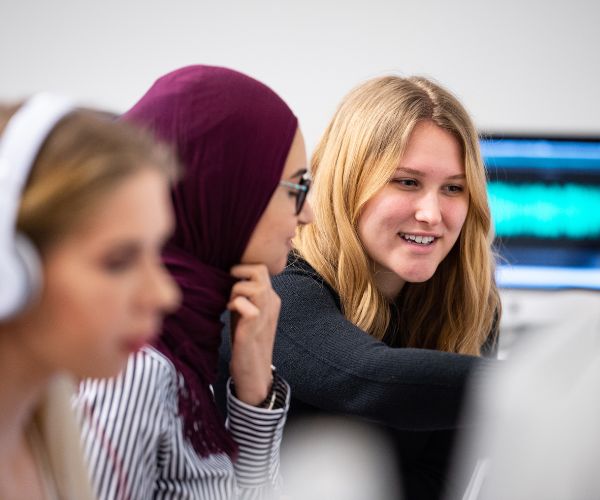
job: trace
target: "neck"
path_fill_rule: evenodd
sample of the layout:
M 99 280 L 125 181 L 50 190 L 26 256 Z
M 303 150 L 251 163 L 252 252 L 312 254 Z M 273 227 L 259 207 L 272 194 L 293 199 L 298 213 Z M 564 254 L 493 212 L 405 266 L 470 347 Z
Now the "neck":
M 18 331 L 5 329 L 3 324 L 0 328 L 0 387 L 0 454 L 16 445 L 30 422 L 34 411 L 52 375 L 49 370 L 45 370 L 35 358 L 19 341 L 20 336 Z
M 386 298 L 390 302 L 394 302 L 401 291 L 405 283 L 397 274 L 387 269 L 381 267 L 376 264 L 376 267 L 373 275 L 376 287 Z

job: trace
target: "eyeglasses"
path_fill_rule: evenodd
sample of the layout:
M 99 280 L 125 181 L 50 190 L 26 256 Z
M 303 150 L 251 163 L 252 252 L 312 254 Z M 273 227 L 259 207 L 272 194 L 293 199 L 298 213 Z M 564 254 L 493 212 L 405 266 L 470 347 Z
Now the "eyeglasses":
M 308 171 L 303 174 L 298 183 L 294 183 L 289 181 L 280 181 L 279 186 L 291 189 L 295 191 L 294 194 L 296 198 L 295 215 L 299 215 L 302 210 L 308 194 L 312 181 L 311 177 Z

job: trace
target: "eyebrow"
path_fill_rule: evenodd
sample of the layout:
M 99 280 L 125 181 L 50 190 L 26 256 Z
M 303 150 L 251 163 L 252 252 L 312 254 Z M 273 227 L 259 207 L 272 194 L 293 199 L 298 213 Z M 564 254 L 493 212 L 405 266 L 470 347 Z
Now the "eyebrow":
M 140 254 L 142 250 L 142 245 L 138 241 L 132 240 L 118 240 L 115 242 L 110 242 L 104 252 L 104 257 L 127 257 L 136 256 Z
M 411 175 L 422 177 L 424 175 L 423 172 L 409 168 L 405 167 L 400 167 L 396 169 L 397 174 L 398 173 L 405 173 Z M 460 173 L 462 174 L 457 174 L 449 176 L 446 178 L 449 179 L 456 180 L 461 179 L 465 179 L 467 175 Z
M 307 168 L 302 168 L 300 169 L 292 175 L 291 174 L 290 178 L 293 178 L 301 176 L 305 174 L 308 170 Z

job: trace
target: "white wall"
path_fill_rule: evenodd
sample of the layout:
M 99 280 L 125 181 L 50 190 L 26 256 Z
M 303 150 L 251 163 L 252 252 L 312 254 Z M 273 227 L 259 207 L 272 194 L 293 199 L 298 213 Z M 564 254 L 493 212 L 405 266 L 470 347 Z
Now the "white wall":
M 596 0 L 429 0 L 400 1 L 384 0 L 231 0 L 227 1 L 209 0 L 102 0 L 0 0 L 0 99 L 18 98 L 42 89 L 58 91 L 119 112 L 133 104 L 159 75 L 183 65 L 206 62 L 240 69 L 268 83 L 286 99 L 299 116 L 310 151 L 342 96 L 353 86 L 366 78 L 390 72 L 429 75 L 447 86 L 462 99 L 482 130 L 509 132 L 542 132 L 600 135 L 600 3 Z M 512 306 L 505 308 L 504 325 L 533 330 L 538 317 L 522 312 L 531 310 L 528 304 L 545 302 L 536 292 L 523 295 L 504 294 L 508 302 L 521 304 L 518 314 Z M 559 315 L 567 319 L 590 306 L 578 301 Z
M 43 88 L 71 94 L 91 103 L 122 111 L 130 106 L 160 74 L 180 66 L 195 63 L 213 63 L 237 68 L 265 81 L 286 98 L 301 119 L 309 149 L 313 146 L 340 98 L 353 86 L 366 78 L 389 72 L 426 74 L 445 84 L 461 97 L 483 130 L 600 134 L 600 57 L 597 52 L 600 46 L 600 3 L 595 0 L 452 0 L 425 0 L 403 1 L 381 0 L 306 0 L 293 2 L 285 0 L 175 0 L 169 1 L 0 0 L 0 99 L 21 97 Z

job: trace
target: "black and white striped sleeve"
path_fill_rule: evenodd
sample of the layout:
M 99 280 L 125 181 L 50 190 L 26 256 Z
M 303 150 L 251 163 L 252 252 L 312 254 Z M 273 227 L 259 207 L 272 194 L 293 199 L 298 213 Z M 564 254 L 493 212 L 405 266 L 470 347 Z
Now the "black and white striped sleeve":
M 82 382 L 75 403 L 81 422 L 83 446 L 97 496 L 102 500 L 152 499 L 159 474 L 160 436 L 168 432 L 168 405 L 170 394 L 177 394 L 172 388 L 168 387 L 169 380 L 155 359 L 141 352 L 130 356 L 126 369 L 119 377 L 109 380 L 90 379 Z
M 153 348 L 147 347 L 129 358 L 126 369 L 118 378 L 110 380 L 84 380 L 74 401 L 81 420 L 83 446 L 91 472 L 93 485 L 99 500 L 197 500 L 201 499 L 218 500 L 270 500 L 279 489 L 279 449 L 290 397 L 288 384 L 280 379 L 275 384 L 275 410 L 256 408 L 241 402 L 229 393 L 228 427 L 239 446 L 239 457 L 235 464 L 225 453 L 199 456 L 184 435 L 182 420 L 178 413 L 178 390 L 182 382 L 181 377 L 169 360 Z
M 290 390 L 288 384 L 282 378 L 276 377 L 274 390 L 276 398 L 274 409 L 263 409 L 246 404 L 236 398 L 232 393 L 230 380 L 227 385 L 228 428 L 239 447 L 239 455 L 234 464 L 238 492 L 241 499 L 255 499 L 272 498 L 275 492 L 280 491 L 281 483 L 279 472 L 279 460 L 281 440 L 290 400 Z

